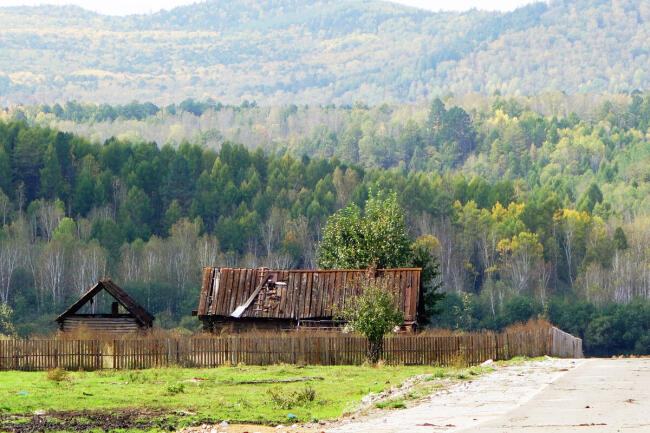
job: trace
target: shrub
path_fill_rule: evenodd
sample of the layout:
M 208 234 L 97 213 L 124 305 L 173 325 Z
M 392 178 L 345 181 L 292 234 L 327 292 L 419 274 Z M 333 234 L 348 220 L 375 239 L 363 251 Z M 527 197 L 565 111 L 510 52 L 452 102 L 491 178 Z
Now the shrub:
M 60 368 L 56 368 L 54 369 L 48 370 L 47 375 L 47 379 L 58 383 L 64 381 L 68 379 L 68 372 Z
M 272 388 L 267 391 L 274 405 L 281 409 L 291 409 L 297 406 L 305 406 L 316 400 L 316 392 L 314 388 L 308 385 L 301 390 L 289 393 L 279 388 Z
M 180 394 L 185 392 L 185 385 L 181 383 L 176 384 L 168 385 L 166 389 L 167 393 L 167 394 L 172 395 Z

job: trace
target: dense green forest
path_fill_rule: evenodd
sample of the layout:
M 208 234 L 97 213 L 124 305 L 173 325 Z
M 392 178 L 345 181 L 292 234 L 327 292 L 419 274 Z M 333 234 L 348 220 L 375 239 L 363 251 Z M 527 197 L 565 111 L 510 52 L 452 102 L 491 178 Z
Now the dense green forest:
M 165 104 L 188 97 L 203 98 L 209 95 L 235 105 L 246 99 L 270 106 L 297 102 L 312 104 L 351 104 L 358 100 L 373 104 L 430 100 L 433 95 L 501 92 L 510 95 L 533 95 L 548 91 L 575 93 L 617 93 L 649 88 L 650 78 L 649 32 L 650 6 L 646 0 L 557 0 L 536 3 L 505 13 L 472 10 L 464 12 L 430 12 L 376 0 L 282 0 L 259 2 L 244 0 L 210 0 L 153 14 L 118 17 L 98 15 L 79 8 L 54 6 L 0 8 L 0 105 L 77 100 L 127 104 L 134 98 Z
M 101 107 L 76 105 L 26 107 L 5 113 L 0 123 L 0 214 L 3 227 L 0 243 L 0 302 L 12 306 L 16 328 L 22 335 L 51 329 L 51 318 L 99 276 L 109 275 L 133 292 L 155 314 L 161 326 L 197 327 L 189 312 L 196 307 L 201 265 L 313 267 L 318 263 L 318 246 L 327 217 L 352 202 L 362 207 L 371 191 L 397 191 L 412 238 L 433 235 L 440 268 L 440 283 L 447 294 L 432 324 L 467 329 L 496 328 L 540 314 L 583 338 L 590 353 L 649 352 L 650 296 L 649 154 L 650 98 L 638 93 L 621 100 L 603 101 L 587 115 L 551 115 L 532 109 L 532 101 L 495 97 L 471 109 L 434 99 L 425 109 L 400 106 L 280 107 L 274 113 L 286 113 L 285 123 L 276 126 L 293 136 L 282 146 L 278 140 L 244 146 L 217 137 L 213 142 L 183 140 L 161 146 L 141 139 L 110 138 L 100 141 L 42 126 L 46 122 L 67 121 L 91 133 L 97 111 L 115 112 L 115 121 L 129 117 L 145 128 L 161 116 L 218 116 L 225 111 L 244 118 L 270 112 L 250 104 L 236 107 L 197 101 L 161 108 L 148 103 Z M 309 127 L 317 122 L 306 114 L 339 117 L 335 128 Z

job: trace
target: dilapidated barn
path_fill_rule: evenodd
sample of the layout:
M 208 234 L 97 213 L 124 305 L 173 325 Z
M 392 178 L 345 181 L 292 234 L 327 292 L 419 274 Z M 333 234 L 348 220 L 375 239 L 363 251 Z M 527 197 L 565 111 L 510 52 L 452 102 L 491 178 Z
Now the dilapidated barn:
M 257 329 L 289 329 L 299 327 L 328 328 L 338 325 L 332 318 L 336 309 L 342 307 L 354 296 L 360 293 L 361 282 L 365 279 L 381 278 L 396 293 L 405 319 L 403 325 L 404 329 L 414 329 L 416 325 L 420 295 L 421 269 L 415 268 L 368 270 L 274 270 L 263 268 L 256 269 L 204 267 L 202 286 L 197 314 L 206 330 L 218 330 L 229 326 L 235 330 Z
M 122 334 L 152 328 L 154 317 L 134 300 L 131 296 L 109 279 L 103 279 L 93 286 L 76 302 L 63 313 L 56 318 L 60 330 L 66 332 L 78 330 L 83 328 L 95 332 Z M 108 303 L 110 310 L 106 311 L 102 308 Z M 107 296 L 108 302 L 104 299 L 100 299 L 101 296 Z

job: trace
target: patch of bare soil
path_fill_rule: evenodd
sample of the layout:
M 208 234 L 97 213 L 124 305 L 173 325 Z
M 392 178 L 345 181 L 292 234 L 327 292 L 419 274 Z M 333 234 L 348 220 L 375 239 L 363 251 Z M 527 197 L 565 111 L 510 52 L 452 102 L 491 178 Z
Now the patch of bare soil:
M 51 431 L 59 431 L 80 432 L 92 429 L 101 429 L 105 431 L 116 429 L 141 428 L 159 428 L 171 431 L 175 431 L 175 425 L 167 419 L 162 411 L 121 409 L 117 411 L 71 411 L 49 412 L 42 414 L 0 415 L 0 432 L 31 433 Z

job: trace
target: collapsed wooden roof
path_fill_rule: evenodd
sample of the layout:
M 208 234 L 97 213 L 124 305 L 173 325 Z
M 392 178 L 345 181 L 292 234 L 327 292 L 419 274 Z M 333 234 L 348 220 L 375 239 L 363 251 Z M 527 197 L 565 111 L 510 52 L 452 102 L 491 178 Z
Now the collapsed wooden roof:
M 103 289 L 107 292 L 120 304 L 143 326 L 151 327 L 155 317 L 137 303 L 131 296 L 109 279 L 100 280 L 100 281 L 83 294 L 80 299 L 54 320 L 60 323 L 67 317 L 73 315 Z
M 368 270 L 283 270 L 204 267 L 202 286 L 199 305 L 197 313 L 199 317 L 219 316 L 223 317 L 296 320 L 311 319 L 327 319 L 333 316 L 332 306 L 343 307 L 350 298 L 360 293 L 360 282 L 365 278 L 384 278 L 389 286 L 399 293 L 398 299 L 405 318 L 405 324 L 415 323 L 416 319 L 420 289 L 421 268 L 386 269 L 377 270 L 370 276 Z

